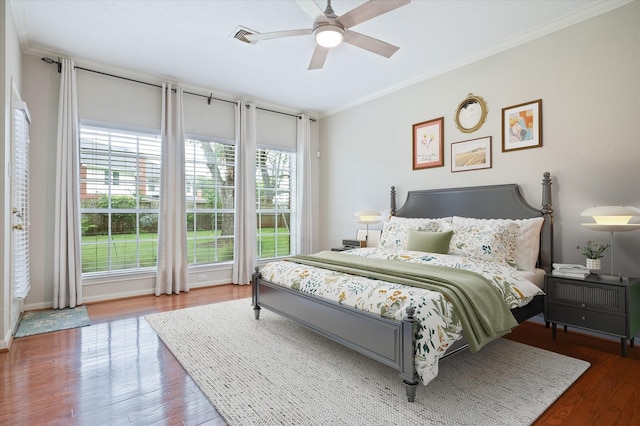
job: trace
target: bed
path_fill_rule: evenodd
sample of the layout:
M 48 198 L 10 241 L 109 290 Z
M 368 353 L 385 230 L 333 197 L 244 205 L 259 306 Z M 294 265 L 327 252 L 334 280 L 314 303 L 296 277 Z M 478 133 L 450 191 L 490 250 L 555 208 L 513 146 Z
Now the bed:
M 553 212 L 551 200 L 551 178 L 548 172 L 542 175 L 541 208 L 534 207 L 525 200 L 517 184 L 409 191 L 402 207 L 396 209 L 396 191 L 392 186 L 390 201 L 390 220 L 385 223 L 379 249 L 368 248 L 351 250 L 341 253 L 326 252 L 273 262 L 256 269 L 252 282 L 255 319 L 259 319 L 261 308 L 266 308 L 295 321 L 329 338 L 397 370 L 404 383 L 408 400 L 413 402 L 418 383 L 426 384 L 436 375 L 439 360 L 465 347 L 471 341 L 472 350 L 480 350 L 485 343 L 510 331 L 510 321 L 516 320 L 513 326 L 543 311 L 542 281 L 545 273 L 551 272 L 553 239 Z M 474 257 L 472 261 L 456 253 L 434 253 L 415 250 L 415 238 L 411 250 L 393 248 L 393 243 L 406 244 L 405 240 L 396 236 L 395 231 L 406 229 L 407 236 L 431 237 L 451 234 L 451 247 L 466 249 L 460 240 L 469 230 L 500 230 L 516 246 L 511 254 L 516 258 L 523 231 L 527 229 L 528 241 L 536 241 L 534 264 L 523 271 L 516 263 L 523 260 L 513 258 L 505 262 L 493 262 Z M 498 269 L 481 279 L 501 290 L 484 294 L 502 293 L 502 306 L 486 308 L 495 311 L 507 310 L 508 314 L 499 319 L 506 324 L 490 339 L 479 338 L 467 328 L 463 334 L 462 325 L 478 322 L 460 314 L 461 307 L 451 308 L 456 303 L 466 305 L 456 294 L 433 292 L 431 281 L 442 272 L 446 285 L 473 278 L 494 267 Z M 309 290 L 308 284 L 323 280 L 327 282 L 343 282 L 357 291 L 342 290 L 337 298 L 329 298 L 324 290 Z M 431 269 L 425 285 L 421 276 L 407 276 L 405 268 L 416 270 Z M 382 304 L 368 301 L 360 307 L 363 294 L 386 298 Z M 290 283 L 284 274 L 294 267 L 298 274 Z M 352 273 L 346 262 L 356 262 L 363 271 Z M 383 290 L 358 292 L 366 285 L 382 286 Z M 479 250 L 487 250 L 480 237 L 474 236 Z M 378 275 L 377 264 L 385 266 L 382 277 Z M 403 278 L 388 283 L 388 274 Z M 386 268 L 387 263 L 400 270 L 390 273 Z M 298 286 L 301 274 L 305 277 L 304 288 Z M 496 244 L 488 252 L 502 253 Z M 528 288 L 532 281 L 536 281 L 537 289 Z M 468 266 L 475 272 L 458 271 Z M 527 247 L 527 256 L 531 259 L 531 247 Z M 436 326 L 429 325 L 428 321 L 435 321 Z M 409 287 L 407 281 L 417 281 Z

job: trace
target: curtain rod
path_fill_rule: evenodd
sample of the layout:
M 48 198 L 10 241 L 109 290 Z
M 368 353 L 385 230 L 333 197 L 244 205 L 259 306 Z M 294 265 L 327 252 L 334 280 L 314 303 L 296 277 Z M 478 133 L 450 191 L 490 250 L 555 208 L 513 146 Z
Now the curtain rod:
M 256 105 L 256 109 L 280 114 L 298 118 L 298 119 L 302 119 L 303 118 L 299 115 L 292 114 L 279 111 L 277 111 L 261 107 L 257 107 Z M 308 118 L 313 122 L 316 122 L 316 119 L 312 118 Z M 246 105 L 246 108 L 249 108 L 249 105 Z
M 157 84 L 151 83 L 129 78 L 95 70 L 77 66 L 74 65 L 74 68 L 102 75 L 120 79 L 159 88 L 163 87 Z M 212 100 L 220 101 L 234 104 L 237 102 L 218 98 L 215 98 L 211 93 L 209 96 L 185 91 L 183 93 L 195 96 L 206 98 L 209 105 L 210 105 Z M 61 73 L 61 67 L 62 63 L 59 59 L 58 61 L 48 57 L 44 57 L 40 59 L 47 64 L 57 64 L 58 73 Z M 300 118 L 302 116 L 282 112 L 259 107 L 255 108 L 266 111 L 290 116 Z M 316 122 L 316 119 L 310 118 L 311 122 Z

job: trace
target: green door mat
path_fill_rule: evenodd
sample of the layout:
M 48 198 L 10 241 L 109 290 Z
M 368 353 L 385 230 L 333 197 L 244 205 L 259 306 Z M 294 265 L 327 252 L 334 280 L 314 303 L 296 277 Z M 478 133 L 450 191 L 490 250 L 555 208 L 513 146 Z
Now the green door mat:
M 56 331 L 86 326 L 90 325 L 90 320 L 85 306 L 79 306 L 74 308 L 70 308 L 50 310 L 28 311 L 23 314 L 14 337 L 17 338 Z

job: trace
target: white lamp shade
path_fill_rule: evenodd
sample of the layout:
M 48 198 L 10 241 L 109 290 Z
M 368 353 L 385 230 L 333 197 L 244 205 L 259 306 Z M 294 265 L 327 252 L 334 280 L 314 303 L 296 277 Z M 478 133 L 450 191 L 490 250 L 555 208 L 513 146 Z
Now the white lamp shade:
M 316 29 L 313 34 L 317 44 L 321 46 L 326 48 L 330 48 L 334 47 L 338 45 L 343 41 L 345 33 L 343 29 L 336 25 L 324 25 L 317 28 Z
M 580 214 L 583 216 L 592 216 L 596 223 L 582 223 L 581 225 L 589 229 L 600 231 L 613 232 L 622 232 L 635 230 L 640 228 L 640 224 L 632 224 L 628 223 L 634 216 L 640 216 L 640 209 L 630 206 L 595 206 L 585 210 Z
M 369 210 L 360 210 L 355 213 L 354 216 L 358 217 L 357 223 L 364 224 L 373 224 L 378 223 L 382 220 L 380 219 L 381 214 L 379 211 Z

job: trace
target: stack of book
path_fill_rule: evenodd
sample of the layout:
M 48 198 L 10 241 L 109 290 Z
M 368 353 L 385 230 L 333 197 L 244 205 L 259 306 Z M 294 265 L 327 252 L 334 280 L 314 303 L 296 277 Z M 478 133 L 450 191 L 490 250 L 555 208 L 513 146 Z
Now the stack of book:
M 562 276 L 576 278 L 584 278 L 590 274 L 590 270 L 585 266 L 577 264 L 564 264 L 554 263 L 553 266 L 552 275 Z

